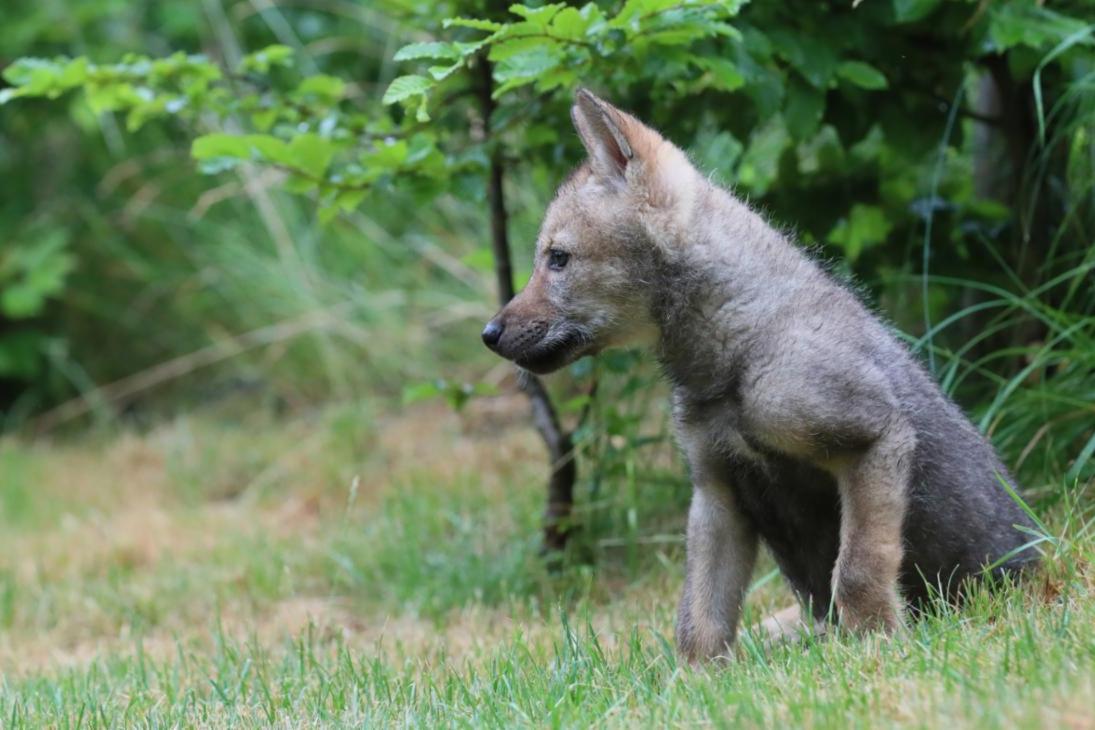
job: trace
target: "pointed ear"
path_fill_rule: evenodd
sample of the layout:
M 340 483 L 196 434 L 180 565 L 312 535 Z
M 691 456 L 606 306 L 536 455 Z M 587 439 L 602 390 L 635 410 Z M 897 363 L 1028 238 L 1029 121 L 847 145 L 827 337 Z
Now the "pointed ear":
M 629 134 L 634 126 L 643 127 L 635 120 L 585 89 L 579 89 L 571 112 L 572 120 L 589 155 L 594 171 L 603 177 L 623 179 L 628 166 L 635 158 L 635 148 Z

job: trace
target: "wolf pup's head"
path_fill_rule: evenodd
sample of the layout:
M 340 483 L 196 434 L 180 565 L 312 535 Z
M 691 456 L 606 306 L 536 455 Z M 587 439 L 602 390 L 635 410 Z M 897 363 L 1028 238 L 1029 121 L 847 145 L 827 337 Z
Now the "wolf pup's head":
M 689 219 L 698 176 L 682 152 L 642 123 L 585 90 L 578 91 L 571 117 L 590 158 L 561 185 L 547 212 L 538 237 L 533 271 L 529 284 L 488 323 L 481 334 L 486 346 L 531 372 L 546 374 L 606 347 L 648 342 L 658 335 L 651 312 L 657 276 L 672 241 L 679 240 L 681 229 Z

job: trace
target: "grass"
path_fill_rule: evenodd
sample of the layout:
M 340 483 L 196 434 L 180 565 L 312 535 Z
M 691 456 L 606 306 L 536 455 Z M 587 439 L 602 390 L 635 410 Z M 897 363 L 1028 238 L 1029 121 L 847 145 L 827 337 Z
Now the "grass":
M 929 617 L 895 640 L 843 636 L 770 648 L 746 632 L 732 661 L 699 669 L 679 664 L 670 645 L 682 559 L 680 542 L 681 498 L 611 481 L 585 507 L 584 549 L 596 562 L 573 561 L 554 573 L 536 555 L 543 457 L 520 400 L 502 396 L 473 404 L 461 416 L 429 404 L 396 415 L 363 403 L 285 419 L 253 413 L 243 418 L 221 412 L 178 418 L 141 433 L 118 430 L 51 442 L 0 441 L 0 722 L 4 727 L 223 726 L 621 726 L 669 724 L 735 726 L 1095 727 L 1095 547 L 1079 484 L 1053 509 L 1045 572 L 1021 587 L 976 595 L 966 610 Z M 766 564 L 747 603 L 750 622 L 790 600 Z M 634 540 L 620 540 L 593 511 L 628 512 Z

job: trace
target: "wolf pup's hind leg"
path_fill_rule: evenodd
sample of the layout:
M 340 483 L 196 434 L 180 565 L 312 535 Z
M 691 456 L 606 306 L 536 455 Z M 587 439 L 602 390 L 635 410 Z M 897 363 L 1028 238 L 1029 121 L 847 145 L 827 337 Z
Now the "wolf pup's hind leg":
M 833 576 L 833 591 L 840 624 L 854 631 L 879 628 L 891 632 L 902 626 L 902 600 L 897 590 L 903 557 L 903 525 L 907 504 L 908 483 L 916 440 L 914 431 L 897 418 L 866 451 L 847 460 L 837 470 L 837 480 L 841 498 L 841 544 Z

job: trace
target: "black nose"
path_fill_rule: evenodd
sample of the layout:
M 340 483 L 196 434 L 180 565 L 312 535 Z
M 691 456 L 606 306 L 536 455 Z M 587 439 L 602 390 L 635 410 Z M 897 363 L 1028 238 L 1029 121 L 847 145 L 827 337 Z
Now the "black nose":
M 505 327 L 497 320 L 491 320 L 484 328 L 481 335 L 483 341 L 485 345 L 493 350 L 498 343 Z

